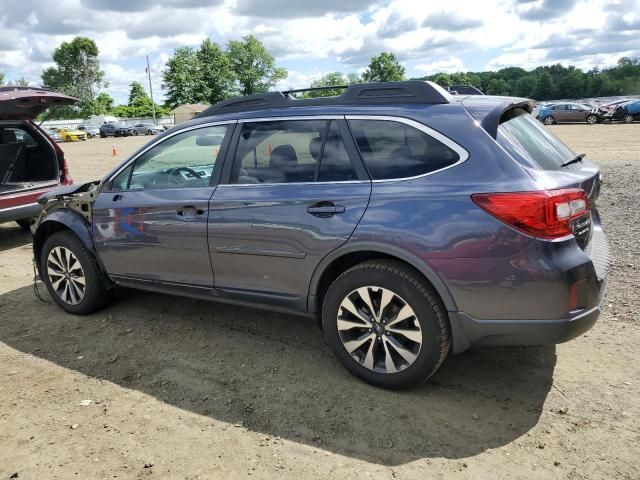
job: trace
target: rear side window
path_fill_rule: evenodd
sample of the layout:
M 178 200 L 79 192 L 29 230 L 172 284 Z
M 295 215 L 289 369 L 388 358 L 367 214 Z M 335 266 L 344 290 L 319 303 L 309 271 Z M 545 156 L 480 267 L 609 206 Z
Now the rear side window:
M 374 180 L 394 179 L 412 177 L 432 172 L 454 164 L 460 160 L 458 153 L 430 135 L 411 126 L 399 122 L 388 120 L 350 120 L 349 125 L 367 169 Z
M 574 158 L 576 154 L 552 133 L 522 109 L 514 109 L 505 114 L 498 128 L 496 140 L 515 160 L 528 167 L 543 170 L 559 170 L 563 163 Z

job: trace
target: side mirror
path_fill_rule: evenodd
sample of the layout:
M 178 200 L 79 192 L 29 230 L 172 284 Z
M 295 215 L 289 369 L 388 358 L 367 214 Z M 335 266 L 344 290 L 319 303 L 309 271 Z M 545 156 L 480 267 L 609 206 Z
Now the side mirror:
M 224 136 L 218 135 L 200 135 L 196 137 L 196 144 L 199 146 L 217 146 L 221 145 Z

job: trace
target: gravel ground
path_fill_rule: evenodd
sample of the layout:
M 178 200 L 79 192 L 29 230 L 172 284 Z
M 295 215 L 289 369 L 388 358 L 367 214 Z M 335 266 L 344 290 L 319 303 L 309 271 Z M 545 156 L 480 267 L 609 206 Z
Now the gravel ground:
M 114 306 L 88 317 L 73 317 L 32 295 L 29 237 L 10 224 L 0 225 L 0 453 L 0 479 L 93 478 L 354 478 L 499 478 L 640 479 L 639 283 L 640 125 L 570 125 L 550 127 L 578 152 L 585 152 L 601 166 L 606 184 L 598 205 L 615 255 L 603 316 L 592 330 L 574 341 L 554 347 L 474 349 L 448 359 L 430 382 L 412 391 L 392 392 L 375 389 L 352 378 L 333 358 L 311 321 L 289 316 L 134 291 L 121 291 Z M 99 177 L 148 139 L 118 139 L 119 158 L 110 157 L 113 140 L 96 139 L 80 144 L 63 144 L 76 182 Z

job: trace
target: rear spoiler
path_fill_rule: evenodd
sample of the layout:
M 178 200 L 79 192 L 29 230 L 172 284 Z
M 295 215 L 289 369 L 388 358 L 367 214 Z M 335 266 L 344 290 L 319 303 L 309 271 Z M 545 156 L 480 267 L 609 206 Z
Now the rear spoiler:
M 491 137 L 496 138 L 498 127 L 504 114 L 513 109 L 518 108 L 522 109 L 529 113 L 533 112 L 534 106 L 533 100 L 513 97 L 499 97 L 500 102 L 492 101 L 493 102 L 481 101 L 490 97 L 471 96 L 466 98 L 462 101 L 462 105 L 467 111 L 483 128 Z

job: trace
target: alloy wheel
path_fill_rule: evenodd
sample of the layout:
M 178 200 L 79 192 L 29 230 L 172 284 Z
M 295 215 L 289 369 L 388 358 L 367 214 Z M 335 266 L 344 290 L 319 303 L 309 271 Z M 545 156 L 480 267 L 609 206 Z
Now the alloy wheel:
M 354 360 L 367 369 L 380 373 L 395 373 L 405 369 L 414 363 L 418 357 L 422 346 L 422 331 L 414 310 L 401 296 L 389 289 L 375 286 L 363 286 L 349 293 L 340 304 L 337 315 L 337 326 L 340 339 L 344 347 Z
M 70 305 L 77 305 L 82 301 L 85 295 L 86 287 L 86 280 L 84 272 L 79 261 L 72 251 L 62 246 L 52 248 L 47 258 L 47 273 L 51 286 L 60 299 Z

